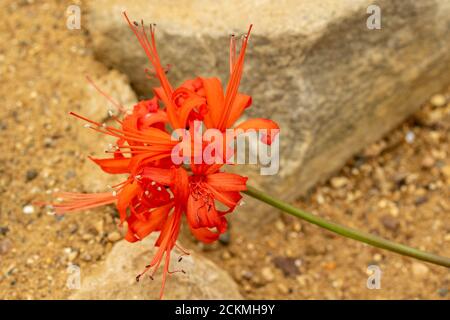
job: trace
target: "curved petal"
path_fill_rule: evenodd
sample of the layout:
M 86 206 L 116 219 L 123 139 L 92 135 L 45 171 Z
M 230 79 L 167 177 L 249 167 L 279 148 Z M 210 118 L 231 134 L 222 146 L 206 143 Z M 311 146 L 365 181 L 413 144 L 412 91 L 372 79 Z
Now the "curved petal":
M 262 141 L 267 144 L 270 145 L 275 137 L 280 131 L 278 124 L 272 120 L 268 119 L 260 118 L 254 118 L 243 122 L 235 128 L 235 134 L 239 134 L 239 131 L 242 130 L 245 132 L 248 130 L 253 130 L 260 131 L 260 134 L 262 134 Z
M 127 217 L 126 211 L 132 200 L 138 193 L 141 189 L 139 185 L 136 183 L 128 183 L 120 192 L 118 195 L 117 208 L 119 212 L 121 222 L 125 221 Z
M 144 238 L 152 232 L 154 231 L 161 230 L 167 218 L 169 213 L 173 206 L 173 203 L 169 203 L 169 204 L 159 207 L 150 212 L 146 220 L 144 221 L 132 216 L 127 219 L 128 225 L 128 230 L 126 240 L 134 243 L 135 239 L 140 240 Z
M 102 170 L 107 173 L 114 174 L 129 173 L 129 166 L 131 158 L 124 158 L 102 159 L 98 159 L 91 157 L 88 158 L 101 167 Z
M 222 85 L 218 78 L 201 78 L 206 95 L 207 102 L 208 106 L 208 112 L 205 116 L 205 123 L 208 128 L 214 128 L 218 126 L 221 116 L 223 112 L 224 96 Z
M 226 128 L 230 128 L 237 121 L 244 111 L 247 108 L 251 105 L 252 101 L 252 100 L 251 96 L 250 96 L 243 94 L 238 93 L 236 96 L 234 101 L 231 107 L 230 113 L 226 124 Z
M 242 191 L 246 190 L 246 183 L 249 178 L 242 176 L 238 174 L 223 172 L 219 172 L 217 173 L 207 175 L 206 181 L 208 185 L 213 187 L 219 191 Z
M 221 233 L 217 232 L 213 232 L 211 231 L 207 228 L 201 228 L 193 229 L 190 225 L 190 230 L 196 239 L 205 243 L 211 243 L 217 240 Z

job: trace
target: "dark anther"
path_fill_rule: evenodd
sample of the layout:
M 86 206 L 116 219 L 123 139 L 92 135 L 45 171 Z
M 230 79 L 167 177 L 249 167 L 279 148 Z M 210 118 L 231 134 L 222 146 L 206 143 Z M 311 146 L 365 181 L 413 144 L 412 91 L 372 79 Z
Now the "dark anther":
M 154 280 L 153 276 L 149 275 L 149 278 L 152 280 Z
M 186 273 L 182 268 L 181 272 L 184 274 L 186 274 Z
M 181 257 L 179 257 L 178 262 L 181 262 L 183 258 Z
M 141 275 L 137 275 L 136 278 L 136 282 L 139 282 Z
M 135 26 L 139 26 L 139 24 L 135 21 L 133 21 L 133 23 Z

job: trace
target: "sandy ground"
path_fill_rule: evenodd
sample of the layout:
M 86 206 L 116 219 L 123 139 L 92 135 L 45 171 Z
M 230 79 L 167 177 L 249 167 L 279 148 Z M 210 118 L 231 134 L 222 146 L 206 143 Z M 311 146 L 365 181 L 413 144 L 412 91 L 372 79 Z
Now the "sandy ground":
M 68 111 L 80 108 L 80 102 L 86 99 L 84 74 L 100 75 L 108 71 L 94 59 L 89 47 L 87 34 L 82 30 L 68 30 L 65 25 L 65 9 L 69 3 L 54 1 L 15 1 L 3 0 L 0 29 L 0 146 L 0 299 L 65 299 L 70 293 L 66 286 L 68 262 L 73 262 L 87 269 L 102 261 L 120 235 L 116 232 L 115 211 L 111 208 L 57 218 L 43 209 L 27 207 L 33 201 L 44 198 L 50 190 L 60 189 L 65 190 L 80 189 L 81 164 L 85 161 L 85 150 L 76 143 L 79 124 L 66 115 Z M 448 90 L 423 107 L 421 111 L 383 139 L 365 150 L 353 159 L 330 181 L 319 186 L 297 204 L 313 213 L 426 250 L 450 257 L 450 107 Z M 272 299 L 337 298 L 396 298 L 449 299 L 450 273 L 447 269 L 422 263 L 342 238 L 290 217 L 281 216 L 273 225 L 262 226 L 257 242 L 233 227 L 227 239 L 206 249 L 192 243 L 195 248 L 230 272 L 246 298 Z M 366 286 L 368 265 L 378 265 L 382 273 L 380 290 L 369 290 Z

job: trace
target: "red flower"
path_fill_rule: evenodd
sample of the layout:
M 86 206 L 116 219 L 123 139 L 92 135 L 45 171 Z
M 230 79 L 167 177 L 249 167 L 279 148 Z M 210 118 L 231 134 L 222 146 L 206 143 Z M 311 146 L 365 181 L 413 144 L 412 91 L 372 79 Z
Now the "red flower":
M 151 270 L 150 277 L 164 264 L 161 298 L 169 269 L 170 255 L 176 245 L 182 218 L 185 214 L 189 229 L 198 240 L 208 243 L 215 241 L 227 228 L 226 214 L 233 211 L 242 198 L 240 192 L 246 190 L 247 178 L 239 175 L 220 171 L 224 162 L 209 164 L 190 164 L 190 173 L 183 166 L 172 164 L 171 155 L 172 151 L 179 142 L 172 139 L 169 127 L 173 130 L 187 128 L 194 134 L 199 134 L 192 121 L 201 121 L 208 128 L 213 128 L 225 135 L 225 130 L 232 127 L 245 109 L 251 105 L 252 100 L 250 96 L 237 92 L 242 77 L 245 53 L 248 43 L 251 27 L 243 40 L 239 55 L 236 55 L 235 37 L 231 37 L 230 54 L 230 80 L 224 93 L 219 78 L 195 78 L 184 82 L 180 87 L 173 89 L 166 76 L 166 70 L 162 66 L 156 49 L 154 25 L 149 27 L 150 39 L 143 24 L 132 23 L 124 13 L 126 19 L 144 50 L 160 83 L 160 87 L 154 89 L 155 98 L 138 102 L 130 112 L 113 100 L 94 85 L 98 90 L 114 104 L 123 115 L 123 119 L 111 116 L 120 127 L 109 126 L 73 113 L 71 114 L 87 122 L 87 126 L 93 130 L 117 138 L 116 143 L 106 152 L 111 154 L 111 158 L 90 158 L 105 172 L 111 174 L 128 174 L 127 180 L 113 187 L 113 192 L 91 194 L 63 193 L 59 194 L 63 201 L 52 204 L 58 214 L 91 208 L 114 203 L 118 209 L 121 223 L 127 222 L 126 241 L 133 242 L 141 240 L 153 232 L 160 232 L 155 244 L 157 251 L 149 264 L 137 278 Z M 250 129 L 267 129 L 267 134 L 263 139 L 265 143 L 270 144 L 278 129 L 277 123 L 267 119 L 250 119 L 235 127 L 235 136 Z M 202 149 L 206 148 L 210 142 L 202 140 Z M 221 210 L 217 207 L 219 203 L 227 209 Z M 221 156 L 224 161 L 225 152 Z M 183 254 L 187 253 L 180 248 Z M 193 154 L 191 160 L 197 155 Z

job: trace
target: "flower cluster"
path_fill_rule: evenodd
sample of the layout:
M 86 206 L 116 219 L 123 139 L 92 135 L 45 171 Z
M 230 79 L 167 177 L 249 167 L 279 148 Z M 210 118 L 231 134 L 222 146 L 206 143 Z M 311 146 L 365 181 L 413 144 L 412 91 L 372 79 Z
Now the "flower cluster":
M 218 163 L 208 164 L 191 161 L 191 165 L 174 164 L 170 156 L 179 141 L 173 139 L 172 132 L 178 129 L 187 129 L 193 137 L 197 130 L 193 124 L 199 122 L 206 128 L 213 128 L 224 134 L 226 129 L 234 128 L 241 131 L 266 129 L 270 134 L 265 141 L 268 145 L 279 129 L 276 123 L 267 119 L 251 119 L 234 126 L 243 111 L 251 105 L 251 97 L 238 92 L 244 65 L 244 59 L 251 27 L 242 39 L 240 51 L 236 54 L 236 39 L 231 35 L 230 52 L 230 78 L 225 93 L 218 78 L 196 78 L 185 81 L 177 88 L 173 88 L 166 76 L 167 71 L 161 64 L 155 44 L 155 25 L 150 25 L 148 29 L 142 23 L 131 22 L 124 12 L 125 18 L 151 63 L 152 70 L 147 72 L 158 79 L 160 86 L 153 89 L 154 95 L 153 99 L 140 101 L 129 111 L 118 105 L 122 117 L 111 116 L 118 125 L 110 126 L 96 122 L 74 113 L 73 115 L 87 122 L 86 126 L 95 131 L 115 137 L 117 141 L 110 153 L 112 157 L 103 159 L 91 158 L 104 172 L 111 174 L 127 174 L 127 179 L 114 187 L 114 192 L 88 194 L 84 193 L 59 193 L 63 201 L 52 204 L 57 214 L 87 209 L 109 204 L 116 204 L 121 223 L 127 223 L 126 241 L 133 242 L 141 240 L 153 232 L 160 232 L 155 244 L 157 252 L 138 278 L 150 270 L 151 278 L 163 263 L 162 295 L 166 278 L 169 273 L 170 252 L 176 247 L 185 253 L 176 243 L 183 217 L 185 217 L 190 230 L 199 241 L 210 243 L 218 239 L 219 235 L 227 230 L 226 214 L 232 212 L 242 199 L 240 192 L 245 191 L 247 178 L 237 174 L 222 172 L 222 168 L 227 159 Z M 204 140 L 201 145 L 205 148 L 212 142 Z M 219 157 L 226 157 L 224 151 Z

